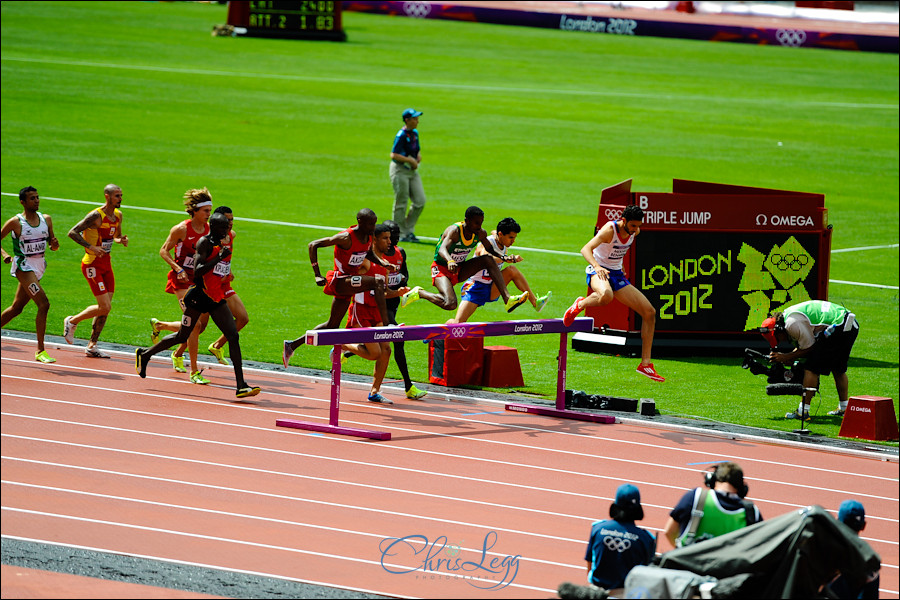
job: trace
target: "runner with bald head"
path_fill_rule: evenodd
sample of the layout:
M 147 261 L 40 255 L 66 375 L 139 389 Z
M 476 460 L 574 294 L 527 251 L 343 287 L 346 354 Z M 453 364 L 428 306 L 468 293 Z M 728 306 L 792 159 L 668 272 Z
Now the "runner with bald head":
M 389 323 L 385 300 L 385 280 L 383 276 L 359 275 L 360 269 L 367 258 L 374 264 L 383 266 L 390 274 L 400 268 L 376 256 L 372 249 L 373 235 L 377 221 L 377 215 L 371 209 L 365 208 L 357 213 L 357 225 L 348 228 L 332 236 L 315 240 L 308 244 L 309 255 L 317 286 L 324 287 L 324 293 L 333 297 L 329 319 L 312 329 L 334 329 L 339 328 L 350 306 L 353 295 L 362 292 L 372 290 L 383 323 Z M 318 249 L 330 246 L 334 247 L 333 269 L 322 276 L 318 261 Z M 286 369 L 294 351 L 305 342 L 305 334 L 293 340 L 283 340 L 283 364 Z

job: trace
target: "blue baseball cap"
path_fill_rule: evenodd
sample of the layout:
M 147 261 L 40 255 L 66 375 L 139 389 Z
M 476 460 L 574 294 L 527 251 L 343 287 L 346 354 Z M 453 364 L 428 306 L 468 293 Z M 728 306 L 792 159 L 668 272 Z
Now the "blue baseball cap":
M 622 484 L 617 489 L 615 499 L 615 504 L 621 508 L 625 508 L 629 506 L 640 506 L 640 494 L 638 488 L 631 484 Z
M 423 114 L 423 113 L 412 108 L 407 108 L 409 109 L 404 110 L 402 116 L 403 120 L 410 118 L 418 117 Z
M 838 513 L 838 520 L 845 524 L 856 531 L 861 531 L 865 525 L 865 510 L 862 504 L 855 500 L 847 500 L 841 503 Z

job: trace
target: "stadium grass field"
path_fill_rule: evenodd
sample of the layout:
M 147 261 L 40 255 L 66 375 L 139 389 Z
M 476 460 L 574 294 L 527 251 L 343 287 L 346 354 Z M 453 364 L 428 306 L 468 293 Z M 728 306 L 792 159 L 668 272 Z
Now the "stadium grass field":
M 93 2 L 2 2 L 2 219 L 20 210 L 15 193 L 26 184 L 39 188 L 42 211 L 51 214 L 63 249 L 50 255 L 44 283 L 52 303 L 47 334 L 60 335 L 63 318 L 94 302 L 78 267 L 82 249 L 65 237 L 69 228 L 102 200 L 102 186 L 113 181 L 124 189 L 124 230 L 132 243 L 114 250 L 117 291 L 102 341 L 147 345 L 150 317 L 173 320 L 178 316 L 174 298 L 162 292 L 166 270 L 157 253 L 170 227 L 181 218 L 181 196 L 187 188 L 209 186 L 217 204 L 230 205 L 236 214 L 235 286 L 252 318 L 241 337 L 245 358 L 279 364 L 282 343 L 325 320 L 330 301 L 315 284 L 308 262 L 307 243 L 355 223 L 356 211 L 366 206 L 388 219 L 393 197 L 387 173 L 390 144 L 408 105 L 424 111 L 420 126 L 423 148 L 422 174 L 428 200 L 416 234 L 431 240 L 474 203 L 486 211 L 488 225 L 511 215 L 524 226 L 518 242 L 526 259 L 521 266 L 536 293 L 555 292 L 541 318 L 557 318 L 583 289 L 581 246 L 592 235 L 600 189 L 631 177 L 639 191 L 670 191 L 673 177 L 824 193 L 835 235 L 832 254 L 830 298 L 855 310 L 863 328 L 850 362 L 851 393 L 898 398 L 898 63 L 896 55 L 626 37 L 344 13 L 345 43 L 210 37 L 211 27 L 226 20 L 226 6 L 197 3 Z M 567 387 L 599 394 L 654 398 L 661 413 L 781 430 L 797 428 L 782 415 L 796 406 L 796 397 L 767 397 L 764 379 L 741 369 L 739 358 L 654 359 L 667 381 L 660 385 L 635 373 L 637 358 L 570 352 Z M 527 392 L 549 399 L 555 390 L 556 336 L 518 336 L 489 342 L 518 346 Z M 812 432 L 835 438 L 841 421 L 824 414 L 838 403 L 830 376 L 813 404 Z M 433 244 L 407 245 L 413 283 L 428 285 Z M 402 320 L 410 324 L 444 322 L 450 315 L 423 301 L 402 310 Z M 406 346 L 413 380 L 426 381 L 427 347 L 413 343 Z M 327 349 L 302 347 L 292 364 L 326 370 Z M 34 331 L 32 305 L 8 327 Z M 488 307 L 475 314 L 480 321 L 506 318 L 500 307 Z M 352 358 L 344 370 L 370 375 L 372 364 Z M 3 276 L 2 306 L 12 302 L 14 279 Z M 212 328 L 200 338 L 203 349 L 219 334 Z M 526 305 L 513 316 L 532 319 L 534 312 Z M 400 377 L 393 362 L 387 377 Z M 86 322 L 77 337 L 89 335 Z

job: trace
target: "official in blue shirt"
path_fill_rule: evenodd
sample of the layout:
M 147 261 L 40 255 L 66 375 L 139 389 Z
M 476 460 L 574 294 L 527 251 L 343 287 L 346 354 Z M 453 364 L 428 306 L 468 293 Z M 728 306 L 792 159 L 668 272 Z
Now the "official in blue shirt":
M 395 197 L 391 219 L 400 226 L 400 242 L 419 242 L 414 232 L 416 224 L 424 208 L 426 200 L 424 189 L 418 169 L 422 159 L 418 133 L 417 129 L 419 118 L 423 113 L 412 108 L 408 108 L 401 114 L 404 124 L 395 137 L 392 149 L 389 173 Z
M 624 587 L 626 577 L 634 566 L 651 564 L 656 552 L 656 538 L 646 530 L 635 525 L 635 520 L 641 520 L 644 516 L 638 488 L 631 484 L 622 484 L 617 490 L 614 503 L 609 508 L 610 519 L 593 523 L 585 557 L 587 563 L 588 579 L 591 584 L 608 590 Z

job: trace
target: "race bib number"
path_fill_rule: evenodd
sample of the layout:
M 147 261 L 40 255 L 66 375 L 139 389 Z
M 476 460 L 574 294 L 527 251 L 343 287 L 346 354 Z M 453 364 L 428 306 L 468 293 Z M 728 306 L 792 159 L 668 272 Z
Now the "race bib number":
M 230 268 L 231 262 L 220 262 L 215 265 L 213 272 L 214 274 L 220 277 L 224 277 L 230 274 L 231 269 Z
M 96 278 L 96 269 L 93 267 L 88 267 L 85 271 L 87 278 L 92 279 Z
M 41 255 L 45 253 L 46 249 L 46 240 L 41 240 L 37 241 L 24 242 L 21 246 L 23 252 L 26 256 Z
M 101 245 L 102 249 L 107 253 L 111 252 L 112 247 L 114 242 L 112 241 L 114 240 L 104 240 Z
M 349 262 L 349 266 L 358 266 L 362 265 L 366 257 L 366 254 L 358 253 L 360 254 L 355 254 L 351 255 Z
M 470 252 L 470 249 L 461 249 L 463 250 L 458 250 L 451 255 L 453 262 L 460 263 L 466 260 Z
M 193 270 L 194 268 L 194 259 L 193 255 L 185 257 L 185 258 L 183 265 L 183 268 L 186 269 Z
M 35 282 L 28 284 L 28 290 L 31 296 L 35 296 L 42 291 L 39 285 Z
M 395 273 L 389 273 L 388 278 L 388 286 L 393 287 L 399 286 L 402 276 L 399 272 Z

